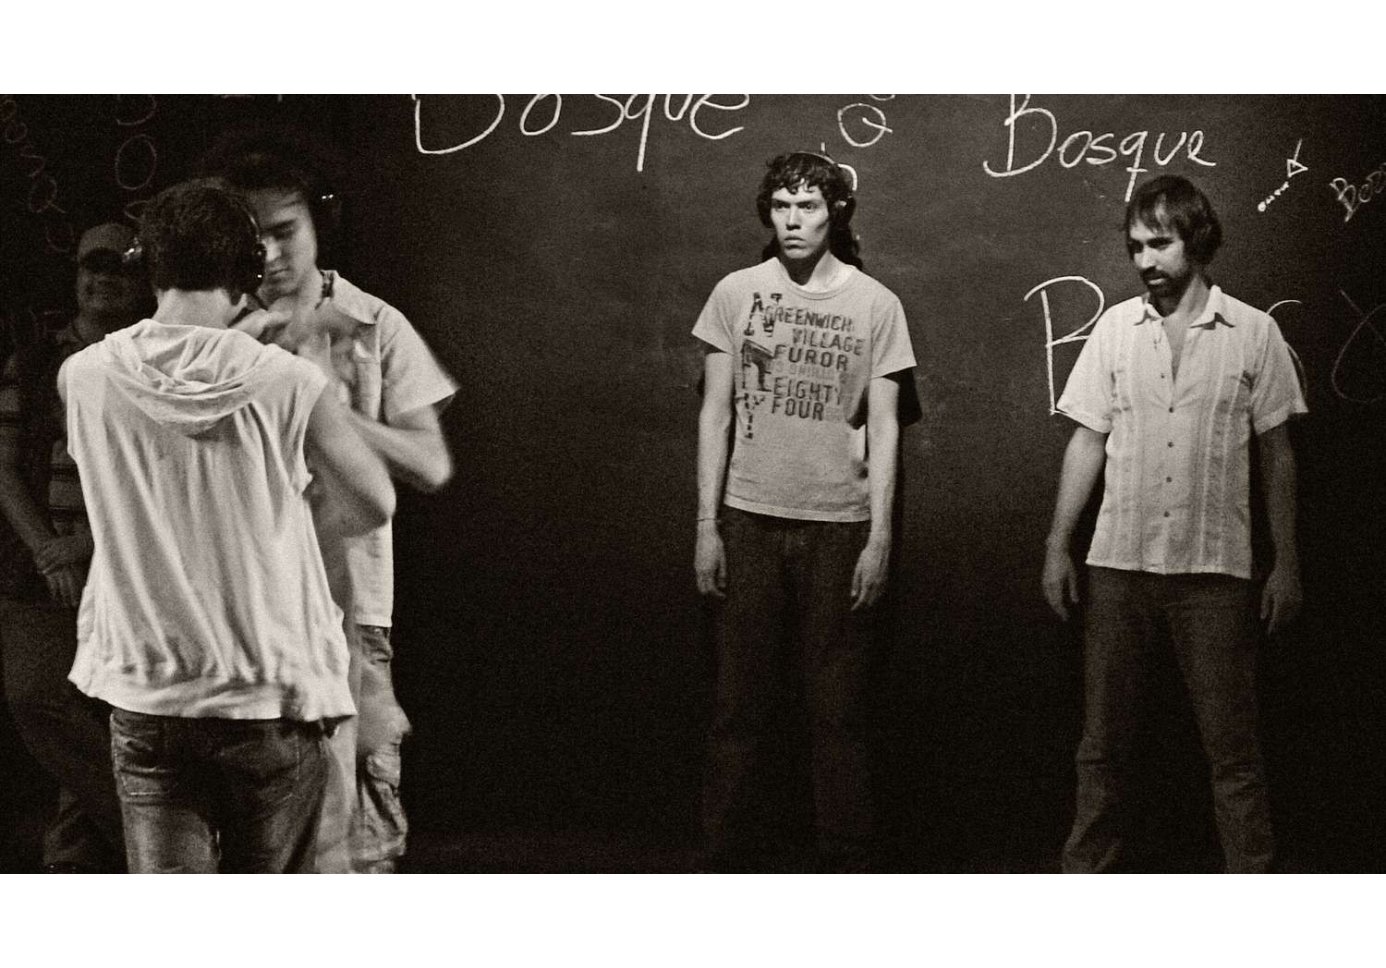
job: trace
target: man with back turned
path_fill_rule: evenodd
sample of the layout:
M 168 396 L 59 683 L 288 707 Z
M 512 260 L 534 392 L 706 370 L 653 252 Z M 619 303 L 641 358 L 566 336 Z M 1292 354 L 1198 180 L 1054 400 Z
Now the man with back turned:
M 236 193 L 212 182 L 189 182 L 164 190 L 145 208 L 138 239 L 159 304 L 154 315 L 71 356 L 57 375 L 67 412 L 68 445 L 79 470 L 95 548 L 77 622 L 77 656 L 69 678 L 84 693 L 111 705 L 111 754 L 120 798 L 127 858 L 131 872 L 310 872 L 316 869 L 317 832 L 327 781 L 326 734 L 354 713 L 341 611 L 331 597 L 318 540 L 321 532 L 363 533 L 389 518 L 395 497 L 384 465 L 355 433 L 334 388 L 327 336 L 302 343 L 297 356 L 232 328 L 263 278 L 264 254 L 252 208 Z
M 1293 619 L 1302 601 L 1294 529 L 1296 469 L 1286 421 L 1306 409 L 1290 352 L 1273 319 L 1211 285 L 1206 270 L 1221 242 L 1221 224 L 1204 194 L 1183 177 L 1160 176 L 1139 188 L 1126 208 L 1126 249 L 1148 292 L 1110 307 L 1095 324 L 1057 406 L 1078 424 L 1066 449 L 1043 573 L 1044 596 L 1062 619 L 1079 600 L 1078 574 L 1069 551 L 1074 527 L 1099 474 L 1105 472 L 1105 490 L 1091 546 L 1085 609 L 1085 717 L 1077 758 L 1076 817 L 1062 856 L 1066 873 L 1119 870 L 1127 859 L 1125 828 L 1133 749 L 1142 730 L 1155 650 L 1172 650 L 1187 689 L 1210 768 L 1217 826 L 1228 872 L 1267 872 L 1275 855 L 1264 767 L 1258 741 L 1255 663 L 1258 640 L 1258 596 L 1252 577 L 1249 500 L 1250 441 L 1255 434 L 1275 561 L 1259 594 L 1259 619 L 1272 634 Z

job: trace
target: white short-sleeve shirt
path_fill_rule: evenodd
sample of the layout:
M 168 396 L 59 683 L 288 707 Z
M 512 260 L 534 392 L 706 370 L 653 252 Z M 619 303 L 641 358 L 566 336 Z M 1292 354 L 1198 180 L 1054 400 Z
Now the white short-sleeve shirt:
M 1149 300 L 1136 296 L 1108 309 L 1094 326 L 1057 406 L 1059 411 L 1096 432 L 1107 434 L 1104 496 L 1087 564 L 1158 573 L 1221 573 L 1246 578 L 1251 576 L 1248 446 L 1252 433 L 1262 434 L 1307 409 L 1290 351 L 1272 317 L 1212 287 L 1204 312 L 1188 328 L 1176 377 L 1161 318 Z

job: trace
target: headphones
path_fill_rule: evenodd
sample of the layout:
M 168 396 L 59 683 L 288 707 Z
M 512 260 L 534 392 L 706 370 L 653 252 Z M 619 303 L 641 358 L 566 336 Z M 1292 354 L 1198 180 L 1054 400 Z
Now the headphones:
M 231 285 L 245 295 L 254 297 L 263 280 L 267 251 L 261 239 L 261 234 L 257 219 L 249 204 L 240 194 L 226 189 L 218 188 L 245 217 L 244 227 L 251 240 L 250 246 L 241 246 L 242 256 L 232 268 L 233 277 Z M 142 233 L 137 233 L 135 240 L 121 256 L 122 265 L 129 271 L 147 271 L 147 256 Z

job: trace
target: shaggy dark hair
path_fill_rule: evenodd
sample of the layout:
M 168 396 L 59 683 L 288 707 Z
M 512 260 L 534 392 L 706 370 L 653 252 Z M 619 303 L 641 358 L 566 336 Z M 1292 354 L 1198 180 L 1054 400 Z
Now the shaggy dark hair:
M 819 188 L 828 206 L 830 216 L 829 249 L 840 261 L 864 269 L 859 253 L 859 242 L 849 225 L 855 208 L 855 197 L 847 171 L 826 156 L 811 152 L 794 152 L 777 156 L 769 162 L 756 199 L 757 212 L 763 225 L 771 227 L 771 198 L 775 191 Z M 778 255 L 780 250 L 778 241 L 773 235 L 762 254 L 762 259 Z
M 1204 194 L 1185 177 L 1163 174 L 1143 184 L 1135 193 L 1127 206 L 1123 231 L 1124 237 L 1136 222 L 1152 227 L 1163 226 L 1172 227 L 1183 242 L 1190 259 L 1204 267 L 1211 262 L 1222 241 L 1221 225 L 1210 203 Z
M 159 193 L 143 211 L 137 240 L 155 290 L 176 289 L 194 291 L 225 289 L 235 297 L 253 291 L 264 262 L 259 230 L 252 210 L 245 199 L 225 184 L 212 179 L 199 179 L 177 184 Z

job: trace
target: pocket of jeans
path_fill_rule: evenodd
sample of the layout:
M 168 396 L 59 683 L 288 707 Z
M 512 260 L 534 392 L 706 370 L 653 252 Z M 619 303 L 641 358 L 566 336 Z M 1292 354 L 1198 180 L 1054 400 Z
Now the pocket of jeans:
M 401 774 L 401 759 L 398 743 L 371 753 L 362 759 L 362 775 L 358 781 L 363 787 L 360 822 L 378 839 L 402 838 L 407 833 L 407 822 L 399 793 Z
M 247 772 L 251 777 L 257 792 L 256 798 L 262 806 L 278 807 L 298 794 L 305 755 L 316 750 L 322 739 L 321 734 L 296 721 L 281 720 L 266 725 L 257 749 L 250 751 L 247 760 Z

